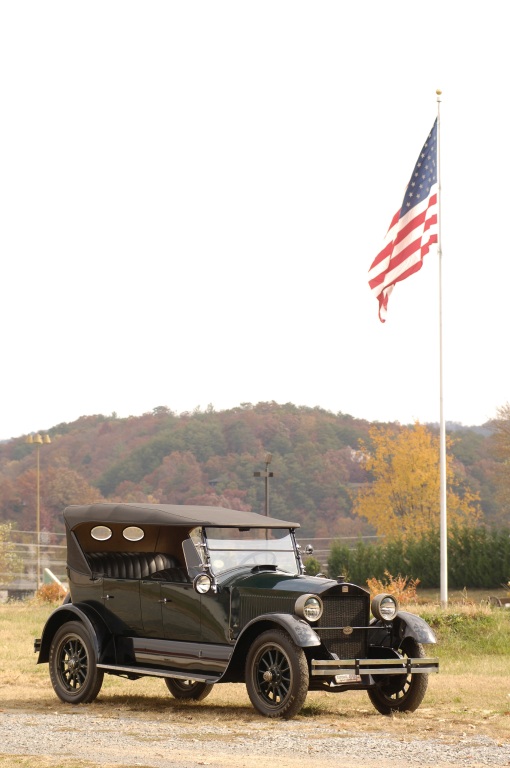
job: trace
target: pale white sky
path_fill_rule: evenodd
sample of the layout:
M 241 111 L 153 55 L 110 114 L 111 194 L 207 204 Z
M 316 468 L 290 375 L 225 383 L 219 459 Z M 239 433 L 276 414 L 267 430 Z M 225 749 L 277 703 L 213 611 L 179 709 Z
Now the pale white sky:
M 510 268 L 507 238 L 510 116 L 508 88 L 510 65 L 505 3 L 385 2 L 216 1 L 176 2 L 22 2 L 0 3 L 0 217 L 2 365 L 0 440 L 96 413 L 136 416 L 162 404 L 179 413 L 212 403 L 217 410 L 267 400 L 322 407 L 370 420 L 439 421 L 438 274 L 436 252 L 428 254 L 422 271 L 394 288 L 385 325 L 381 324 L 366 278 L 437 112 L 435 89 L 442 88 L 441 124 L 445 418 L 467 424 L 482 424 L 510 399 L 510 361 L 506 346 Z

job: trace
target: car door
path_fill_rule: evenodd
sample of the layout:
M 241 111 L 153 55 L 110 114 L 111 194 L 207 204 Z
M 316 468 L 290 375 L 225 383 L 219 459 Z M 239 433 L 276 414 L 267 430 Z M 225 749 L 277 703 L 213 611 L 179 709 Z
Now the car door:
M 201 597 L 194 589 L 192 584 L 186 583 L 161 582 L 160 587 L 160 594 L 162 614 L 163 638 L 171 640 L 196 641 L 201 639 Z
M 160 582 L 149 579 L 142 579 L 140 582 L 140 596 L 143 631 L 144 637 L 164 638 L 163 631 L 162 608 Z
M 144 636 L 162 639 L 185 641 L 196 641 L 201 639 L 200 618 L 201 609 L 200 596 L 196 593 L 191 584 L 166 581 L 141 580 L 140 587 L 141 610 Z
M 104 576 L 103 581 L 103 588 L 102 599 L 104 616 L 114 634 L 129 636 L 143 633 L 143 629 L 140 599 L 140 583 L 138 579 L 111 578 Z

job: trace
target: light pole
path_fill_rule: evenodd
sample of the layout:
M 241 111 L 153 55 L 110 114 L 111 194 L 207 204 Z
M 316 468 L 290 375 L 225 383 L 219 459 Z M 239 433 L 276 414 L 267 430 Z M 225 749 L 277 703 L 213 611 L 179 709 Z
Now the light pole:
M 258 471 L 254 472 L 254 477 L 265 477 L 265 515 L 268 516 L 269 514 L 269 478 L 274 476 L 274 473 L 268 471 L 269 464 L 271 463 L 272 458 L 272 454 L 268 451 L 265 456 L 265 464 L 266 468 L 264 472 Z
M 37 434 L 27 436 L 25 443 L 36 445 L 36 555 L 37 559 L 36 584 L 38 590 L 41 584 L 40 549 L 40 449 L 41 445 L 52 443 L 50 437 L 46 434 L 42 437 L 38 432 Z

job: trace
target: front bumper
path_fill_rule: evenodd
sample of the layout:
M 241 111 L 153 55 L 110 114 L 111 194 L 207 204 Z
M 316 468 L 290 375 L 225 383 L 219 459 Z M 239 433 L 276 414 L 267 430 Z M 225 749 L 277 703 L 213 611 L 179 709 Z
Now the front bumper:
M 414 674 L 424 674 L 437 673 L 439 669 L 439 659 L 434 657 L 426 658 L 408 658 L 366 659 L 332 660 L 311 660 L 311 676 L 348 678 L 357 677 L 361 675 L 391 675 Z

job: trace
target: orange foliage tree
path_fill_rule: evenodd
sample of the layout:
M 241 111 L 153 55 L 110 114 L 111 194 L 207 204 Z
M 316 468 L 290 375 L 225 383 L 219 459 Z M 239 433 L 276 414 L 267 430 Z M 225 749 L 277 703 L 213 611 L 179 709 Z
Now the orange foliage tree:
M 145 483 L 159 503 L 168 503 L 177 504 L 186 503 L 190 496 L 204 493 L 207 488 L 199 462 L 190 451 L 179 452 L 175 451 L 164 458 L 160 466 L 153 472 L 144 478 Z
M 40 478 L 40 514 L 41 530 L 55 531 L 63 528 L 61 517 L 63 509 L 70 504 L 88 504 L 104 500 L 100 492 L 91 486 L 75 471 L 66 466 L 46 467 Z M 34 530 L 37 499 L 36 495 L 37 483 L 35 470 L 31 469 L 20 474 L 16 482 L 5 489 L 0 489 L 0 498 L 10 490 L 10 494 L 4 502 L 11 512 L 10 517 L 20 530 Z
M 419 535 L 439 525 L 440 472 L 439 465 L 439 437 L 418 422 L 411 427 L 382 427 L 372 426 L 369 431 L 372 449 L 361 443 L 362 462 L 373 478 L 373 482 L 367 484 L 355 495 L 353 510 L 355 514 L 365 517 L 378 534 L 384 534 L 391 538 L 406 534 Z M 447 502 L 449 523 L 475 522 L 480 516 L 478 496 L 469 490 L 457 470 L 453 457 L 447 452 Z M 451 447 L 451 439 L 447 438 L 447 449 Z

